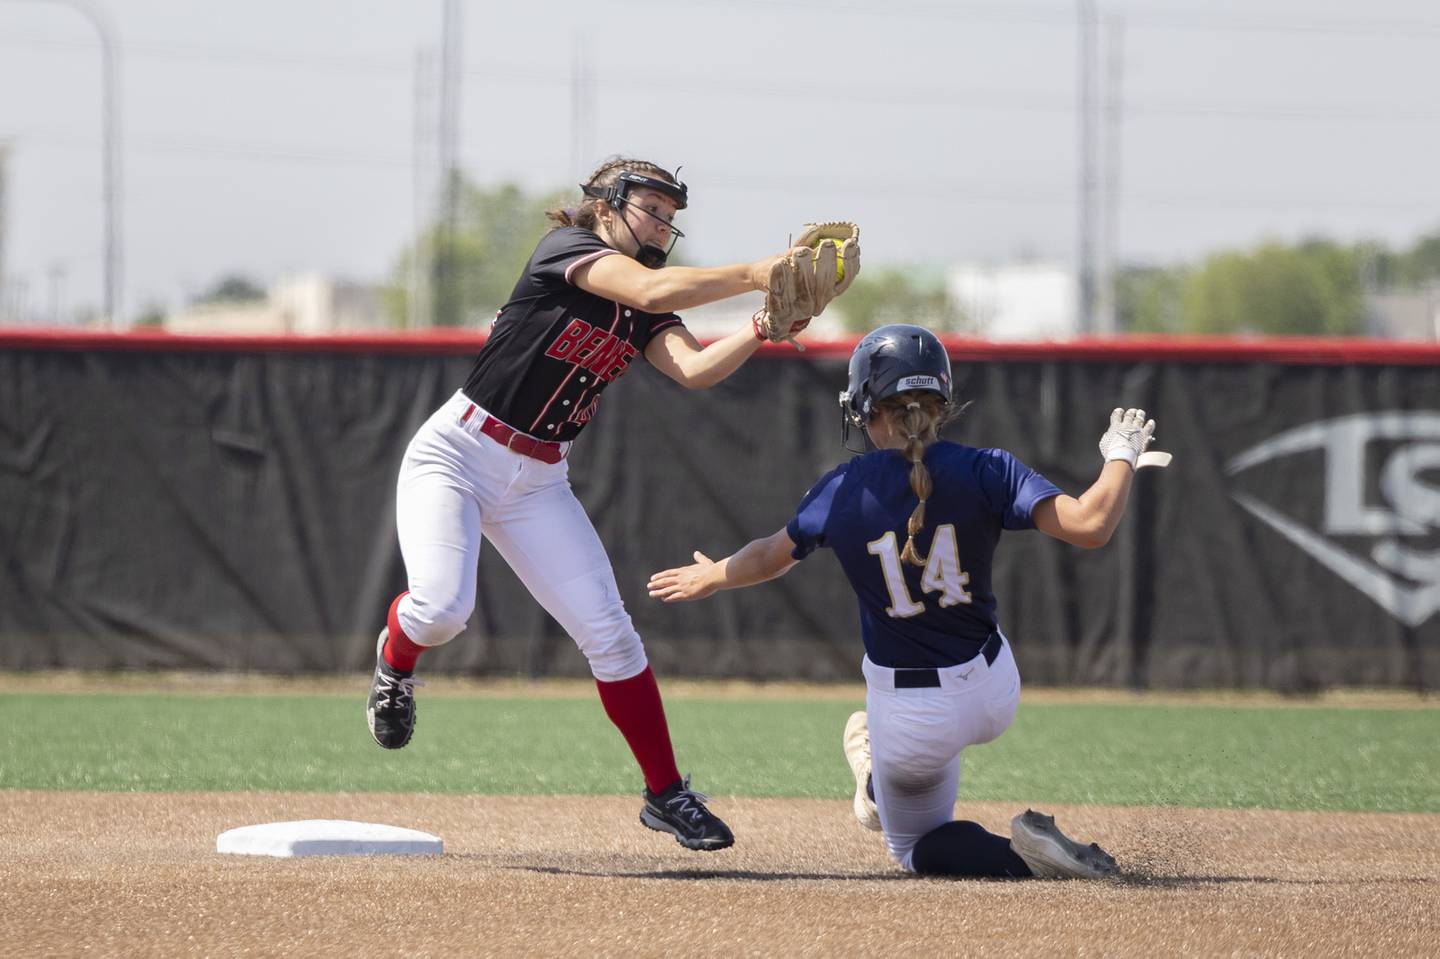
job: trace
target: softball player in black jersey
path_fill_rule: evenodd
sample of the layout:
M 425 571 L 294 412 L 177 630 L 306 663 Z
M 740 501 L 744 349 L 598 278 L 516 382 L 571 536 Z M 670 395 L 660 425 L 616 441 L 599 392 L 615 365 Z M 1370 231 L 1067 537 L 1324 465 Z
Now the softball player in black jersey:
M 409 741 L 415 725 L 414 667 L 423 650 L 448 642 L 464 629 L 475 605 L 477 563 L 483 540 L 492 543 L 540 603 L 565 628 L 588 660 L 606 713 L 629 744 L 646 780 L 640 821 L 651 828 L 671 833 L 687 848 L 710 851 L 732 845 L 733 835 L 677 770 L 660 695 L 640 639 L 622 602 L 606 552 L 568 481 L 566 454 L 596 412 L 604 391 L 639 356 L 689 389 L 707 388 L 729 376 L 754 353 L 762 339 L 751 325 L 702 348 L 674 311 L 762 289 L 778 256 L 717 268 L 661 267 L 679 235 L 672 218 L 688 204 L 687 189 L 674 175 L 651 163 L 617 158 L 601 166 L 582 187 L 585 199 L 577 210 L 550 211 L 555 228 L 542 239 L 497 319 L 462 388 L 420 428 L 407 449 L 398 481 L 397 526 L 410 588 L 393 602 L 377 647 L 377 663 L 367 709 L 371 734 L 382 747 L 399 749 Z

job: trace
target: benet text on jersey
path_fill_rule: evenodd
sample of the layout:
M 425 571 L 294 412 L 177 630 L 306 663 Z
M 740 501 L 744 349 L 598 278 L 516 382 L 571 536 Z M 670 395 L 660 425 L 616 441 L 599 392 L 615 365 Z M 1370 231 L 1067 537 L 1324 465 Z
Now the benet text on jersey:
M 590 371 L 609 383 L 622 375 L 638 352 L 630 343 L 601 328 L 593 326 L 575 317 L 548 346 L 544 352 L 547 357 L 564 361 Z

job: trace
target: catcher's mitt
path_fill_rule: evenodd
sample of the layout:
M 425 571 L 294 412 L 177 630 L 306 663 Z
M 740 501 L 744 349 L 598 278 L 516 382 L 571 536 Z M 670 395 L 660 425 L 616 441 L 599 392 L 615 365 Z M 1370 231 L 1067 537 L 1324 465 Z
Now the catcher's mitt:
M 765 307 L 756 313 L 752 321 L 757 336 L 775 342 L 791 340 L 837 296 L 845 291 L 854 280 L 860 269 L 859 229 L 855 223 L 837 221 L 815 224 L 806 224 L 796 244 L 772 265 L 766 285 L 767 293 Z
M 860 271 L 859 227 L 855 223 L 842 221 L 807 224 L 796 242 L 796 246 L 813 250 L 813 265 L 812 316 L 818 316 L 832 300 L 847 290 Z

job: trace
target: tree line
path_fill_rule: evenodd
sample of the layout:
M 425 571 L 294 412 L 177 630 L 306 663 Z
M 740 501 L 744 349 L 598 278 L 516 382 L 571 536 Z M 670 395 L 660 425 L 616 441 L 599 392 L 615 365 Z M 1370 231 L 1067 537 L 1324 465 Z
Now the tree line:
M 1366 332 L 1366 294 L 1418 290 L 1440 282 L 1440 233 L 1439 229 L 1396 251 L 1372 240 L 1348 244 L 1320 238 L 1289 244 L 1271 240 L 1251 249 L 1218 251 L 1198 262 L 1157 266 L 1127 265 L 1116 271 L 1115 291 L 1117 329 L 1122 332 L 1226 335 L 1231 334 L 1346 336 Z M 551 227 L 544 212 L 576 200 L 570 192 L 530 194 L 513 184 L 482 187 L 461 176 L 455 187 L 456 211 L 449 225 L 436 225 L 402 251 L 382 293 L 385 308 L 398 328 L 484 326 L 507 299 L 536 242 Z M 870 267 L 834 305 L 848 331 L 860 332 L 893 322 L 916 323 L 942 332 L 977 332 L 976 324 L 947 292 L 943 264 L 920 268 Z M 239 278 L 229 277 L 205 298 L 257 294 Z
M 1199 262 L 1162 266 L 1123 266 L 1115 274 L 1116 326 L 1119 332 L 1209 335 L 1277 335 L 1346 336 L 1366 333 L 1366 294 L 1417 291 L 1440 283 L 1440 233 L 1425 234 L 1404 250 L 1392 250 L 1372 241 L 1346 244 L 1316 237 L 1293 245 L 1271 240 L 1249 249 L 1215 252 Z M 946 332 L 976 332 L 976 324 L 945 292 L 943 277 L 890 268 L 863 272 L 846 296 L 836 301 L 849 330 L 859 332 L 892 322 L 913 322 Z

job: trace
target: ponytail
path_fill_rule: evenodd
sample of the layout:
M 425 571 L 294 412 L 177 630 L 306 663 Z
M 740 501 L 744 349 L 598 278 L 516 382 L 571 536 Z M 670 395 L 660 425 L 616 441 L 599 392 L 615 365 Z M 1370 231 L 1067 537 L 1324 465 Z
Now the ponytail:
M 919 501 L 907 523 L 907 539 L 900 557 L 902 561 L 923 567 L 928 559 L 921 555 L 914 539 L 924 528 L 926 502 L 933 492 L 933 481 L 924 462 L 924 452 L 938 437 L 938 432 L 946 418 L 946 408 L 939 396 L 932 394 L 906 393 L 887 398 L 879 403 L 879 412 L 888 418 L 892 428 L 905 438 L 902 453 L 910 464 L 910 486 Z
M 915 537 L 924 527 L 926 501 L 933 492 L 933 482 L 923 460 L 924 452 L 927 444 L 922 433 L 930 426 L 929 419 L 918 401 L 910 400 L 903 411 L 901 422 L 906 440 L 902 453 L 911 464 L 910 477 L 911 488 L 919 500 L 907 523 L 907 539 L 901 554 L 901 561 L 924 567 L 927 558 L 921 556 L 915 544 Z

